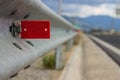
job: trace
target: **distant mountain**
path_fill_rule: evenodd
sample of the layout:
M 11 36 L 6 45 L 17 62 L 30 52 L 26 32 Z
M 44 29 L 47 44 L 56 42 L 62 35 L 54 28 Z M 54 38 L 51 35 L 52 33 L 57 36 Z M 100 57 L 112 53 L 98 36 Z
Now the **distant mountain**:
M 83 28 L 87 27 L 94 28 L 101 28 L 105 30 L 108 30 L 112 28 L 112 24 L 114 23 L 114 26 L 117 31 L 120 31 L 120 19 L 116 18 L 113 18 L 109 16 L 91 16 L 86 18 L 72 17 L 63 16 L 64 18 L 77 24 L 78 24 Z

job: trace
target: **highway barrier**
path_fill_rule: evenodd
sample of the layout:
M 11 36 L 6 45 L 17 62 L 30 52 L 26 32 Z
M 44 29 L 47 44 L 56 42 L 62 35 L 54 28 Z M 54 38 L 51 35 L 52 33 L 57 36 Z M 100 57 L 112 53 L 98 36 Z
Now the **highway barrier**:
M 25 68 L 35 61 L 38 58 L 44 54 L 52 49 L 56 48 L 60 46 L 65 42 L 69 41 L 74 38 L 77 34 L 76 29 L 73 25 L 66 20 L 50 9 L 39 0 L 1 0 L 0 3 L 0 80 L 6 80 L 13 77 L 21 70 Z M 14 21 L 20 21 L 22 20 L 49 20 L 51 24 L 51 30 L 50 34 L 51 38 L 49 39 L 20 39 L 22 38 L 12 36 L 9 30 L 11 25 Z M 60 63 L 59 61 L 56 62 Z M 58 53 L 60 53 L 59 51 Z M 58 60 L 57 58 L 56 60 Z M 58 68 L 58 65 L 57 66 Z

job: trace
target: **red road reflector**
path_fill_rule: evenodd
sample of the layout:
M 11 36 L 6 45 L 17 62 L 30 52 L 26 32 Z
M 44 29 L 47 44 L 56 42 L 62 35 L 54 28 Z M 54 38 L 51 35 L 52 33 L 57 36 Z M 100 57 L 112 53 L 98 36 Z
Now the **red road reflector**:
M 24 39 L 50 39 L 50 21 L 48 21 L 42 20 L 44 21 L 40 20 L 25 20 L 21 21 L 21 29 L 22 27 L 21 38 Z

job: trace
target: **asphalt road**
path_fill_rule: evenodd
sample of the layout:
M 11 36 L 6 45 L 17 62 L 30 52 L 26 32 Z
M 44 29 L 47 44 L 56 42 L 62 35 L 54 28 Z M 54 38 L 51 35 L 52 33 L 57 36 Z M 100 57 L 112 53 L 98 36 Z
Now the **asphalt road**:
M 105 41 L 106 42 L 107 42 L 112 45 L 120 49 L 120 35 L 93 35 Z

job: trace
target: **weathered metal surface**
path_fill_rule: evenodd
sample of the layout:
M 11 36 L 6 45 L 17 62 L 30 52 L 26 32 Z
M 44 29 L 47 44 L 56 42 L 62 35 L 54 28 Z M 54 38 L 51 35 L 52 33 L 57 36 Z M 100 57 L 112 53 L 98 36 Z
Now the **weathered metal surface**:
M 52 49 L 57 47 L 59 45 L 70 39 L 76 35 L 76 32 L 74 32 L 74 28 L 72 25 L 47 7 L 39 0 L 4 0 L 0 0 L 0 80 L 5 80 L 9 78 L 11 76 L 15 74 L 20 70 L 25 68 L 25 67 L 29 65 L 35 60 L 46 52 Z M 13 21 L 25 19 L 38 20 L 50 20 L 51 22 L 51 38 L 50 40 L 24 40 L 19 38 L 15 38 L 11 35 L 9 31 L 9 27 Z M 71 30 L 68 32 L 69 28 Z M 27 42 L 29 41 L 29 43 Z M 32 47 L 31 45 L 32 43 Z

